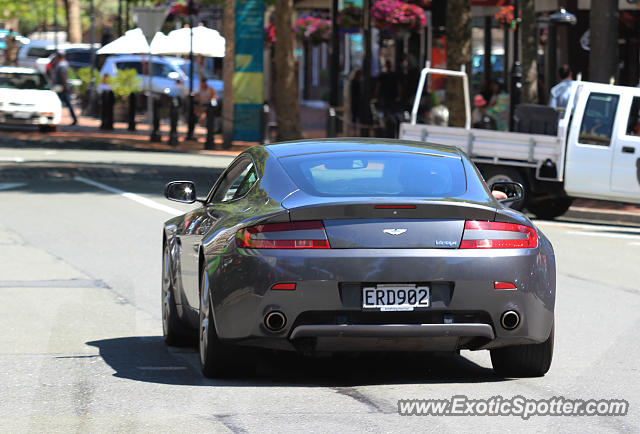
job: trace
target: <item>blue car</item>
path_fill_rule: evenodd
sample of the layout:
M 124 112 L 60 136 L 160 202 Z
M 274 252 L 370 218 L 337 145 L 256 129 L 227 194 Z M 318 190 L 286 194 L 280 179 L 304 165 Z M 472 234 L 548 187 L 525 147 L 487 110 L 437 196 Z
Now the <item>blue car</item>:
M 185 97 L 189 88 L 189 61 L 178 57 L 160 56 L 152 56 L 153 69 L 152 92 L 167 94 L 171 96 Z M 147 87 L 149 79 L 147 68 L 147 55 L 116 55 L 106 58 L 99 75 L 103 76 L 107 74 L 112 77 L 116 75 L 118 70 L 125 69 L 136 69 L 142 82 L 143 89 Z M 214 89 L 221 100 L 223 96 L 223 81 L 209 70 L 205 68 L 203 72 L 208 85 Z M 194 65 L 194 78 L 193 88 L 196 92 L 200 85 L 200 81 L 197 65 Z

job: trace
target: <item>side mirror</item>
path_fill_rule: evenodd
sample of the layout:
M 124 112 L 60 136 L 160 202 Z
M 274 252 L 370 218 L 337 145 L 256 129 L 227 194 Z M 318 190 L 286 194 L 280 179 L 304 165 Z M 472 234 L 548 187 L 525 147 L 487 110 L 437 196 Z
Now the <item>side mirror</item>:
M 514 202 L 519 201 L 524 199 L 524 187 L 520 183 L 512 181 L 499 181 L 490 186 L 491 191 L 493 196 L 497 198 L 499 202 L 506 205 L 510 205 Z
M 168 183 L 165 187 L 165 197 L 170 200 L 190 204 L 196 202 L 196 193 L 195 184 L 190 181 L 173 181 Z

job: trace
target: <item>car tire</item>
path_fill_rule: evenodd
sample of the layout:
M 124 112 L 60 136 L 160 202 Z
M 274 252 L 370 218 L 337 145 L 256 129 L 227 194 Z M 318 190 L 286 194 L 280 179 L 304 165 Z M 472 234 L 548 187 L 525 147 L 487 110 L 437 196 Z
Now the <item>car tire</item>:
M 50 132 L 54 132 L 57 130 L 57 126 L 53 125 L 41 125 L 39 128 L 40 132 L 46 133 Z
M 565 214 L 570 207 L 573 201 L 573 199 L 569 197 L 558 197 L 535 202 L 527 204 L 526 208 L 538 218 L 541 219 L 553 219 L 562 215 Z
M 480 170 L 489 188 L 495 183 L 501 181 L 511 181 L 520 183 L 526 189 L 524 178 L 518 170 L 512 168 L 499 166 L 483 166 Z M 518 200 L 509 205 L 509 208 L 520 211 L 524 206 L 524 200 Z
M 171 259 L 168 245 L 165 243 L 163 251 L 162 276 L 162 314 L 163 336 L 164 340 L 167 345 L 180 347 L 191 346 L 195 343 L 195 332 L 187 327 L 179 317 L 175 300 L 175 291 L 171 271 Z
M 494 371 L 500 377 L 540 377 L 545 375 L 548 371 L 552 361 L 554 342 L 554 327 L 552 326 L 550 335 L 545 342 L 537 344 L 530 344 L 511 346 L 489 350 Z
M 212 310 L 208 274 L 203 270 L 201 281 L 199 317 L 199 356 L 201 369 L 204 376 L 208 378 L 223 378 L 228 376 L 234 372 L 234 360 L 232 356 L 232 350 L 231 346 L 222 342 L 218 337 L 215 327 Z

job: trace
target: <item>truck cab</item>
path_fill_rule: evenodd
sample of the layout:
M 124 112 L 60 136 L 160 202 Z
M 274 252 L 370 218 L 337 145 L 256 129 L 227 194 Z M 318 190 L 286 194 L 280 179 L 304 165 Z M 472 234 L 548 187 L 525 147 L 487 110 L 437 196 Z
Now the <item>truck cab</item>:
M 573 118 L 569 128 L 566 151 L 564 189 L 569 196 L 640 203 L 640 88 L 636 88 L 583 82 L 575 82 L 576 94 Z

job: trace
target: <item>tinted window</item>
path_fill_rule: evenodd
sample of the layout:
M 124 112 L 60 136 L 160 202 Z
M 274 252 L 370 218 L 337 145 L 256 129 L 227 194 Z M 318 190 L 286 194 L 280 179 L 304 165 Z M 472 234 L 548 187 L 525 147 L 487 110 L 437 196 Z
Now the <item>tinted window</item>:
M 619 97 L 618 95 L 614 95 L 599 93 L 591 93 L 587 102 L 580 131 L 579 142 L 583 144 L 589 144 L 605 146 L 609 146 Z
M 463 194 L 466 189 L 466 178 L 461 158 L 455 157 L 389 152 L 341 152 L 301 155 L 281 158 L 280 161 L 289 175 L 300 188 L 309 194 L 319 196 L 393 196 L 426 197 L 454 197 Z
M 52 54 L 53 54 L 55 50 L 53 49 L 49 49 L 41 47 L 30 47 L 28 50 L 27 55 L 28 57 L 32 57 L 39 58 L 48 57 Z
M 234 166 L 225 176 L 223 180 L 216 190 L 212 199 L 215 202 L 225 202 L 237 199 L 245 195 L 257 180 L 257 178 L 253 164 L 250 160 L 243 160 Z
M 167 64 L 154 62 L 153 65 L 153 75 L 156 77 L 168 78 L 169 73 L 174 72 L 172 68 L 168 65 Z
M 2 72 L 0 75 L 0 88 L 29 89 L 46 90 L 50 88 L 44 76 L 40 73 L 6 73 Z
M 66 57 L 69 62 L 74 62 L 86 64 L 90 64 L 90 51 L 71 51 L 66 53 Z
M 634 136 L 640 136 L 640 97 L 634 97 L 631 106 L 628 119 L 627 126 L 626 134 Z
M 116 69 L 120 70 L 129 69 L 134 69 L 136 70 L 138 74 L 143 74 L 143 70 L 141 62 L 131 61 L 127 61 L 129 62 L 116 62 Z

